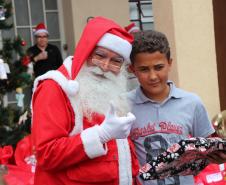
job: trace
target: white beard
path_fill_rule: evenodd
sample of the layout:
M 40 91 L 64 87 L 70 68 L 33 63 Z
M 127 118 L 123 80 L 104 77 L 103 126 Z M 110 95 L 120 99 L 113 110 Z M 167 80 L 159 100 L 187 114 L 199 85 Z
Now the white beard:
M 106 114 L 109 109 L 110 102 L 112 102 L 116 109 L 118 116 L 125 116 L 129 111 L 129 106 L 128 101 L 125 94 L 127 90 L 127 80 L 126 71 L 124 67 L 122 67 L 121 72 L 117 75 L 112 74 L 114 73 L 108 72 L 104 72 L 98 67 L 88 67 L 85 63 L 78 75 L 77 79 L 80 85 L 79 92 L 80 101 L 80 105 L 82 108 L 83 115 L 90 119 L 91 119 L 92 113 Z

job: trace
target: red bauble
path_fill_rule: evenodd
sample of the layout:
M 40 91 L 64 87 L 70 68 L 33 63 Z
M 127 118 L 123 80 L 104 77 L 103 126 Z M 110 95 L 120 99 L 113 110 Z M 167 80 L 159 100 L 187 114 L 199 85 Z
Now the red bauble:
M 30 57 L 29 56 L 25 56 L 21 59 L 23 60 L 21 61 L 23 66 L 28 66 L 28 65 L 30 62 Z
M 27 45 L 26 44 L 26 43 L 23 39 L 21 42 L 22 47 L 23 46 Z

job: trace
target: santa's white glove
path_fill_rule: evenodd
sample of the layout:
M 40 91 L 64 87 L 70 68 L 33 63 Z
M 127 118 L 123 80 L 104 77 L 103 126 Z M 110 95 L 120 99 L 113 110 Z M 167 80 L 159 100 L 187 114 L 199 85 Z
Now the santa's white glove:
M 108 141 L 112 139 L 123 139 L 127 137 L 129 135 L 132 125 L 136 118 L 135 117 L 132 113 L 129 112 L 126 117 L 118 117 L 116 114 L 115 108 L 111 102 L 110 107 L 110 109 L 107 114 L 106 113 L 105 119 L 102 124 L 98 126 L 98 132 L 100 139 L 102 143 L 106 143 Z

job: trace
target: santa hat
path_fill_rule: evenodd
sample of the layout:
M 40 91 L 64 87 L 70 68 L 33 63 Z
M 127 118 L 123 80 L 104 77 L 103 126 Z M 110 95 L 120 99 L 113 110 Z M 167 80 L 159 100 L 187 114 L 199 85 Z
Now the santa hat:
M 40 33 L 44 33 L 49 34 L 44 23 L 39 23 L 36 27 L 34 31 L 34 34 L 35 36 Z
M 80 70 L 82 66 L 96 46 L 101 46 L 103 47 L 111 50 L 122 56 L 127 61 L 129 61 L 130 54 L 132 47 L 133 36 L 130 34 L 116 23 L 114 21 L 107 19 L 103 17 L 96 17 L 89 21 L 86 26 L 78 43 L 74 54 L 71 73 L 72 75 L 72 79 L 75 79 Z
M 126 31 L 130 33 L 139 32 L 140 30 L 136 25 L 134 22 L 132 23 L 125 27 L 125 29 L 128 30 Z

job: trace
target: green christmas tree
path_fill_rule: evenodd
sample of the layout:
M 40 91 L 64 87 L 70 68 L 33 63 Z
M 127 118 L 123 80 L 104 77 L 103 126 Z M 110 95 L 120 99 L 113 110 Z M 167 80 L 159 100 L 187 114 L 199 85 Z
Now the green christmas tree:
M 32 81 L 31 76 L 27 72 L 27 63 L 29 62 L 26 57 L 25 52 L 23 47 L 27 44 L 19 35 L 15 38 L 7 38 L 2 40 L 0 51 L 0 62 L 4 62 L 4 66 L 8 66 L 10 73 L 8 71 L 6 76 L 0 74 L 0 146 L 11 145 L 16 146 L 17 142 L 30 132 L 30 123 L 29 114 L 26 107 L 21 110 L 20 108 L 4 105 L 4 98 L 7 94 L 16 90 L 17 89 L 19 90 L 31 85 Z M 12 4 L 8 1 L 0 0 L 0 32 L 3 30 L 7 30 L 12 28 L 14 24 L 8 24 L 7 19 L 11 17 L 12 9 Z M 21 116 L 24 115 L 23 121 L 21 121 Z

